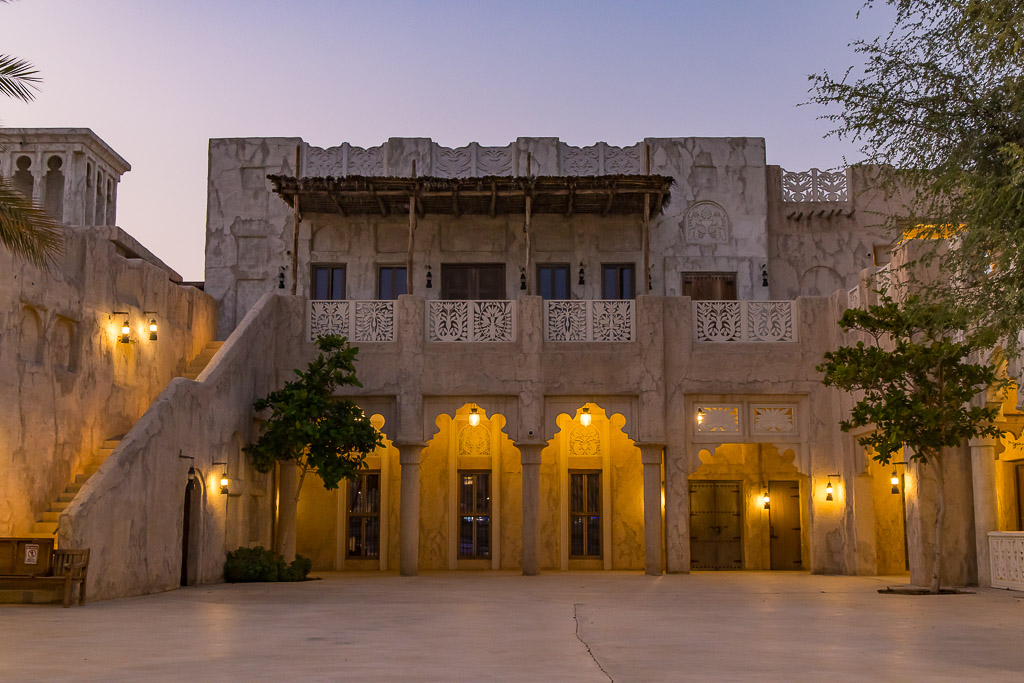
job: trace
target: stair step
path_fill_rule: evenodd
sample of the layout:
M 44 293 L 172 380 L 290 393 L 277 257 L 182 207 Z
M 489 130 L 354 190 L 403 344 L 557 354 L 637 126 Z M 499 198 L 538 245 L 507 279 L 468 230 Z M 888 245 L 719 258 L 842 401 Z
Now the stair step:
M 35 534 L 43 534 L 45 533 L 52 534 L 56 532 L 58 524 L 56 521 L 51 522 L 45 521 L 38 521 L 33 524 L 32 532 Z
M 65 502 L 69 503 L 72 501 L 76 494 L 74 493 L 63 492 L 59 494 L 56 502 Z
M 101 448 L 104 449 L 108 449 L 113 450 L 120 442 L 120 438 L 111 439 L 105 440 Z
M 49 505 L 48 511 L 55 511 L 59 512 L 64 510 L 69 505 L 71 501 L 54 501 Z
M 76 481 L 68 485 L 63 493 L 68 493 L 77 494 L 78 491 L 80 491 L 84 483 L 84 482 L 80 483 Z
M 79 486 L 83 485 L 87 482 L 91 475 L 82 473 L 75 476 L 74 484 Z
M 61 511 L 53 511 L 49 511 L 43 512 L 42 517 L 42 522 L 57 522 Z

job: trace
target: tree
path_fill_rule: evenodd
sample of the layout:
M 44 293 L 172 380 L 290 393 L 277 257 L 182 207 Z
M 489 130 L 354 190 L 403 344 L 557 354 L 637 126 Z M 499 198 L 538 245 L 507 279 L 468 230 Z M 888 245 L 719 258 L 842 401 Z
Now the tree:
M 269 472 L 280 460 L 281 464 L 279 527 L 277 552 L 291 562 L 295 554 L 295 516 L 302 485 L 306 475 L 311 472 L 318 476 L 327 490 L 336 489 L 342 479 L 352 479 L 364 464 L 366 455 L 382 444 L 381 436 L 354 401 L 334 397 L 334 390 L 341 386 L 361 386 L 356 377 L 354 363 L 359 349 L 350 346 L 345 338 L 329 335 L 318 339 L 319 354 L 304 371 L 295 369 L 296 379 L 253 403 L 258 412 L 269 410 L 270 414 L 257 441 L 243 449 L 252 457 L 254 467 L 261 472 Z
M 43 208 L 14 189 L 0 175 L 0 245 L 16 255 L 42 267 L 52 264 L 63 249 L 63 237 L 60 226 Z M 0 94 L 28 103 L 34 99 L 34 91 L 41 80 L 30 62 L 0 53 Z
M 930 284 L 927 293 L 933 301 L 945 300 L 965 313 L 969 329 L 987 331 L 986 345 L 1000 341 L 1016 353 L 1024 327 L 1024 221 L 1024 4 L 1017 0 L 885 0 L 896 12 L 895 24 L 889 34 L 850 44 L 864 60 L 863 67 L 835 78 L 826 71 L 811 77 L 811 102 L 827 107 L 825 118 L 835 126 L 829 135 L 858 142 L 867 162 L 881 165 L 879 185 L 906 200 L 906 209 L 884 219 L 895 237 L 953 238 L 950 253 L 927 252 L 924 259 L 938 259 L 947 277 Z M 883 3 L 868 0 L 865 10 Z
M 888 299 L 866 310 L 848 309 L 839 321 L 844 331 L 855 330 L 866 333 L 871 339 L 825 353 L 825 362 L 816 368 L 824 374 L 823 384 L 852 392 L 863 392 L 853 407 L 850 418 L 839 423 L 843 431 L 873 425 L 874 430 L 857 441 L 874 449 L 874 460 L 886 465 L 907 446 L 911 461 L 933 466 L 937 483 L 934 555 L 930 592 L 937 593 L 940 589 L 944 503 L 941 458 L 943 449 L 959 446 L 963 440 L 980 436 L 999 436 L 999 430 L 993 423 L 999 409 L 970 404 L 979 392 L 991 387 L 1000 388 L 1007 386 L 991 364 L 969 362 L 969 358 L 978 351 L 977 343 L 963 336 L 959 320 L 949 316 L 947 307 L 922 301 L 918 296 L 909 296 L 902 306 Z

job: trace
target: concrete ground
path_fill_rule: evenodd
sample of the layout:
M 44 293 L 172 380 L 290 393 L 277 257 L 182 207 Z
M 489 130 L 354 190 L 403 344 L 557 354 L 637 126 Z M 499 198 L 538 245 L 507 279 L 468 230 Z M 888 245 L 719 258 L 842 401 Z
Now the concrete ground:
M 609 681 L 728 680 L 1021 680 L 1024 676 L 1024 593 L 980 589 L 976 594 L 933 596 L 879 595 L 878 588 L 905 582 L 905 578 L 811 576 L 804 573 L 730 572 L 652 577 L 626 572 L 550 573 L 531 578 L 510 573 L 432 573 L 412 578 L 375 574 L 324 574 L 324 580 L 295 584 L 213 585 L 64 609 L 47 605 L 0 606 L 0 679 L 181 679 L 204 680 L 261 679 Z

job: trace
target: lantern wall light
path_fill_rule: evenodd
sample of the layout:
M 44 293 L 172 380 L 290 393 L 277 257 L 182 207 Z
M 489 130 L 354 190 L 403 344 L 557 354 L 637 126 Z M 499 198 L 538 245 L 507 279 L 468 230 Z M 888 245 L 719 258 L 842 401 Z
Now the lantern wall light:
M 426 277 L 426 283 L 425 287 L 428 289 L 432 289 L 432 275 L 431 266 L 427 264 L 426 269 L 427 270 Z
M 480 417 L 477 406 L 475 404 L 470 408 L 469 420 L 469 424 L 474 427 L 480 425 Z
M 110 315 L 121 315 L 125 316 L 120 328 L 119 339 L 118 338 L 119 343 L 126 344 L 130 342 L 130 322 L 129 313 L 126 311 L 113 311 Z
M 898 462 L 893 462 L 893 470 L 890 478 L 891 488 L 891 493 L 895 495 L 900 495 L 900 479 L 896 467 L 899 466 L 904 466 L 908 464 L 904 461 L 900 461 Z
M 178 458 L 181 459 L 188 459 L 192 461 L 189 469 L 187 474 L 190 487 L 195 485 L 197 477 L 197 472 L 194 466 L 194 456 L 184 456 L 180 448 Z
M 158 326 L 155 318 L 156 312 L 154 311 L 143 311 L 144 316 L 148 315 L 151 316 L 148 323 L 149 341 L 156 341 L 158 338 Z
M 826 494 L 825 501 L 833 501 L 834 499 L 833 495 L 834 489 L 831 480 L 834 477 L 841 480 L 841 475 L 837 473 L 828 475 L 828 478 L 825 490 Z
M 223 495 L 229 495 L 229 479 L 227 471 L 227 461 L 219 462 L 216 461 L 212 463 L 214 466 L 223 465 L 225 468 L 220 478 L 220 493 Z
M 767 490 L 765 490 L 762 496 L 763 508 L 766 510 L 770 509 L 770 499 L 769 494 Z
M 592 415 L 590 414 L 590 410 L 588 406 L 581 407 L 580 422 L 582 426 L 587 427 L 591 425 L 592 419 Z
M 581 260 L 580 264 L 578 276 L 578 285 L 585 285 L 585 280 L 584 265 Z
M 696 414 L 696 418 L 698 426 L 702 424 L 705 418 L 705 412 L 703 408 L 699 406 Z

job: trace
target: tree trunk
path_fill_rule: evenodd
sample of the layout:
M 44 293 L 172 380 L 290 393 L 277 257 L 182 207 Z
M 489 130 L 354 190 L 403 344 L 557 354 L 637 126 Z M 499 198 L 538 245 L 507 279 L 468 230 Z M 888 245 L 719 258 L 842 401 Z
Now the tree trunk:
M 934 594 L 939 593 L 941 580 L 942 543 L 942 532 L 944 508 L 944 488 L 940 455 L 932 455 L 930 462 L 934 469 L 936 480 L 936 511 L 934 537 L 934 557 L 930 592 Z
M 276 553 L 283 556 L 286 562 L 290 562 L 295 559 L 296 549 L 296 528 L 297 506 L 299 495 L 299 487 L 298 466 L 294 461 L 282 460 L 280 466 L 278 500 L 278 517 Z

